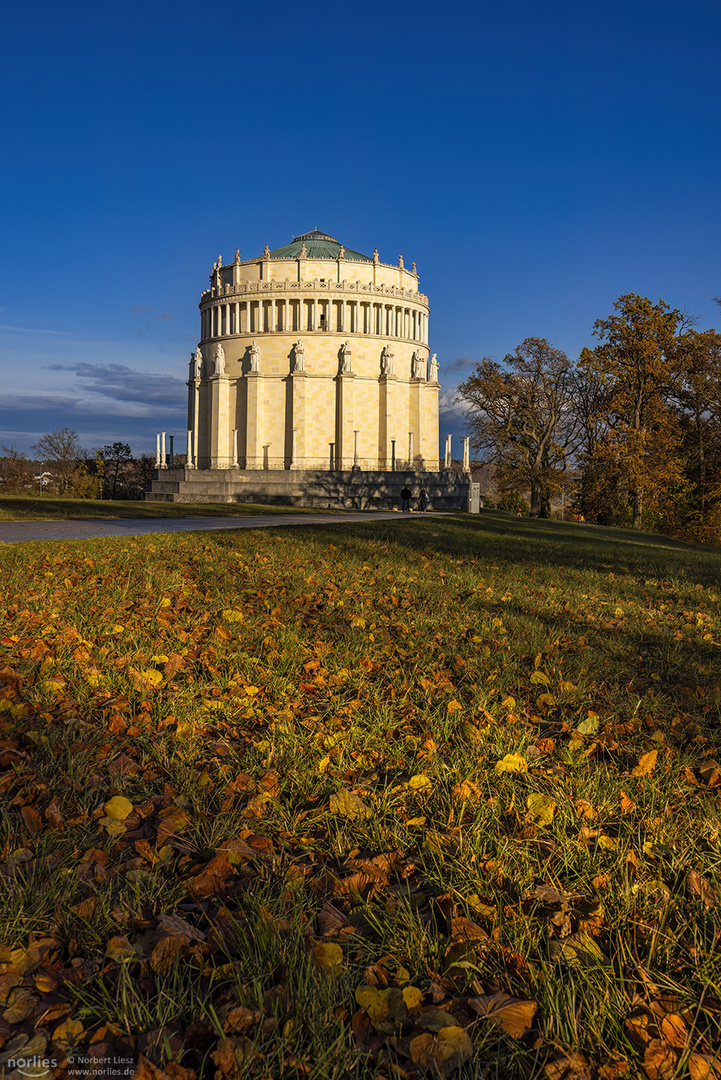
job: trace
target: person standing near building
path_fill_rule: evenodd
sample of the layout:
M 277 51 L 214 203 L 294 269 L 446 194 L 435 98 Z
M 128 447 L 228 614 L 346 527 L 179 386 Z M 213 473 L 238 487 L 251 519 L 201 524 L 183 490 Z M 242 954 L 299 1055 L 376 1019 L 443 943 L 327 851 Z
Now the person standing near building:
M 406 484 L 400 493 L 402 502 L 402 512 L 410 512 L 410 502 L 412 495 L 412 493 L 410 489 Z
M 420 512 L 425 514 L 429 500 L 427 491 L 424 486 L 422 487 L 419 494 L 419 504 Z

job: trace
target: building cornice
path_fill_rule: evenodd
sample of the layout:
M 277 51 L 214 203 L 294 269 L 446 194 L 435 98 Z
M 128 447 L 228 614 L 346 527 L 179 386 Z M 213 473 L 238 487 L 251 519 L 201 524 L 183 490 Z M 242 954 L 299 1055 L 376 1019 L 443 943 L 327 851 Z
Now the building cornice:
M 342 297 L 346 293 L 363 300 L 369 296 L 382 296 L 402 300 L 429 309 L 428 296 L 419 292 L 394 286 L 367 284 L 356 282 L 325 282 L 315 280 L 310 282 L 270 281 L 246 282 L 227 284 L 219 288 L 207 289 L 201 294 L 200 307 L 215 300 L 219 301 L 239 297 L 252 298 L 262 297 L 270 293 L 290 294 L 290 298 L 301 294 L 312 293 L 322 294 L 326 298 L 329 293 Z

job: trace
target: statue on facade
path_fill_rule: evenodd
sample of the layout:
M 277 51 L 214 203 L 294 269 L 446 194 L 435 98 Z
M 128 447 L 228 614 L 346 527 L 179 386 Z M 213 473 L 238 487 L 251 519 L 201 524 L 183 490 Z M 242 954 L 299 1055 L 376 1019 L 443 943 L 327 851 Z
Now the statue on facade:
M 417 262 L 413 261 L 412 266 L 412 273 L 417 276 L 417 272 L 416 263 Z
M 438 382 L 439 365 L 437 359 L 437 354 L 433 353 L 430 359 L 429 376 L 429 382 Z
M 390 344 L 386 344 L 383 349 L 381 355 L 381 375 L 393 375 L 393 364 L 394 354 L 391 348 Z
M 235 264 L 239 264 L 241 260 L 240 257 L 240 253 L 238 248 L 236 249 L 235 258 Z
M 305 371 L 305 348 L 301 340 L 298 340 L 294 345 L 294 364 L 293 371 Z
M 307 249 L 304 241 L 303 243 L 300 252 L 299 258 L 306 258 L 307 256 Z
M 270 254 L 270 252 L 269 245 L 266 243 L 263 253 L 263 257 L 265 258 L 269 258 Z
M 338 254 L 338 258 L 340 259 L 345 258 L 345 249 L 342 243 L 339 248 Z
M 348 340 L 341 346 L 340 353 L 340 369 L 341 373 L 351 373 L 351 350 Z
M 225 355 L 223 347 L 221 343 L 218 343 L 215 348 L 214 353 L 214 374 L 225 374 Z
M 254 339 L 249 349 L 250 365 L 250 372 L 258 372 L 260 369 L 260 350 L 255 340 Z
M 200 346 L 198 346 L 194 354 L 192 354 L 193 374 L 193 378 L 198 379 L 202 378 L 203 366 L 203 355 Z
M 423 379 L 424 377 L 424 361 L 422 356 L 418 351 L 414 351 L 412 358 L 412 378 Z

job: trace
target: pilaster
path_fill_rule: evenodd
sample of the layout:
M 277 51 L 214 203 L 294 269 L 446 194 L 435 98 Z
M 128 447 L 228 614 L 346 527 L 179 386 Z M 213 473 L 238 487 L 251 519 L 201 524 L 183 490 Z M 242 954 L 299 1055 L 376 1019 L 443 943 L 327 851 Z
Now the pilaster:
M 354 449 L 354 386 L 356 375 L 350 371 L 336 375 L 336 445 L 335 452 L 336 470 L 349 470 L 353 467 Z
M 424 437 L 424 429 L 427 425 L 424 411 L 426 382 L 423 380 L 412 376 L 409 386 L 409 417 L 410 425 L 409 429 L 414 435 L 414 460 L 410 463 L 411 467 L 425 468 L 424 457 L 425 442 Z
M 379 377 L 379 429 L 378 468 L 390 470 L 394 468 L 392 441 L 401 439 L 402 432 L 394 430 L 398 419 L 402 412 L 399 407 L 399 396 L 400 388 L 398 379 L 395 375 L 385 374 Z
M 308 388 L 308 375 L 305 370 L 293 371 L 288 377 L 290 393 L 286 419 L 286 457 L 289 469 L 302 469 L 306 468 L 307 442 L 306 415 L 306 403 Z
M 230 376 L 226 374 L 217 374 L 209 377 L 211 425 L 210 467 L 224 469 L 230 467 L 232 461 L 229 440 L 231 428 L 230 417 Z
M 251 372 L 246 373 L 244 378 L 246 391 L 246 426 L 245 469 L 263 469 L 264 409 L 264 386 L 265 378 L 262 372 Z

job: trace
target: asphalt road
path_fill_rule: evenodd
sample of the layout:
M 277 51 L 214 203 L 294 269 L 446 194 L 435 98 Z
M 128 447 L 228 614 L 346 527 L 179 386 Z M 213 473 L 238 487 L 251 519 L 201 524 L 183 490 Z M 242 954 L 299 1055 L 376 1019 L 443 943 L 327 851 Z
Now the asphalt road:
M 288 525 L 301 525 L 305 526 L 333 524 L 345 522 L 375 522 L 385 520 L 403 520 L 404 516 L 398 512 L 371 511 L 367 512 L 342 512 L 331 514 L 288 514 L 227 517 L 208 517 L 121 519 L 18 521 L 0 522 L 0 543 L 4 544 L 17 542 L 140 536 L 154 534 L 252 528 L 277 527 Z

